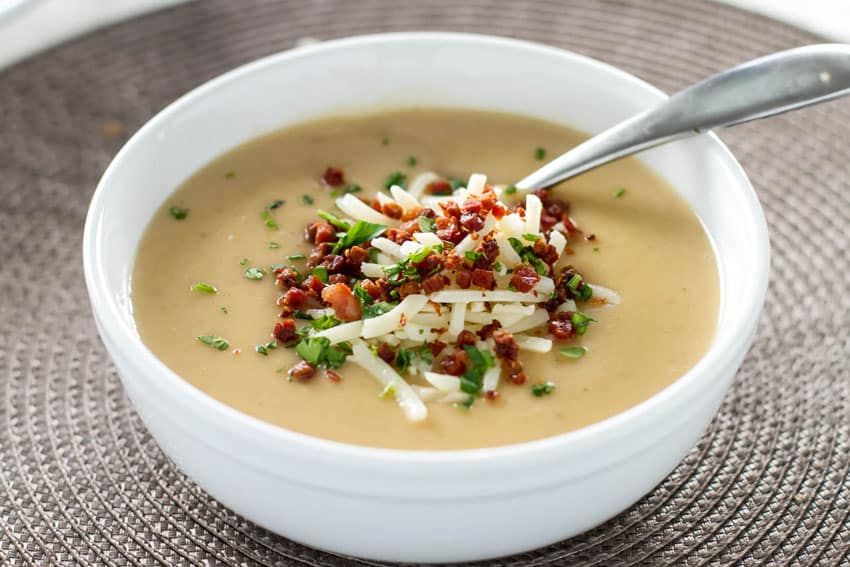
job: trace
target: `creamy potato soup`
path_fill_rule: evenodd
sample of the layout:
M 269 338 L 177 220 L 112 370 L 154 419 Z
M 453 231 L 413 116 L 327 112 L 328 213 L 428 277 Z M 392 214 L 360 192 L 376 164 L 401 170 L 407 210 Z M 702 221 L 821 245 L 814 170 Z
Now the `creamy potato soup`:
M 400 449 L 467 449 L 510 444 L 559 434 L 597 422 L 642 402 L 672 383 L 700 358 L 714 337 L 719 299 L 718 278 L 712 248 L 697 217 L 672 189 L 634 159 L 624 159 L 545 191 L 520 192 L 510 184 L 582 140 L 582 135 L 563 127 L 524 117 L 477 111 L 410 109 L 366 116 L 329 118 L 288 128 L 243 145 L 210 163 L 179 187 L 152 219 L 138 250 L 132 281 L 133 312 L 141 340 L 169 367 L 200 390 L 245 413 L 287 429 L 347 443 Z

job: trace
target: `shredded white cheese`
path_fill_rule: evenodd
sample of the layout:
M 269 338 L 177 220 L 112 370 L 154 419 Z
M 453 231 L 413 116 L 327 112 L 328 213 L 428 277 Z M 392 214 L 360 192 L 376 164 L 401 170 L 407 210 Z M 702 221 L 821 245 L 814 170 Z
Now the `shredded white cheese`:
M 367 338 L 373 338 L 381 335 L 390 333 L 403 326 L 417 313 L 421 310 L 428 300 L 428 296 L 417 294 L 406 296 L 395 308 L 379 316 L 364 320 L 363 324 L 362 337 Z
M 390 388 L 397 402 L 408 420 L 415 422 L 424 420 L 427 416 L 427 408 L 419 397 L 405 380 L 388 364 L 373 354 L 367 345 L 362 340 L 353 340 L 352 345 L 352 351 L 351 360 L 370 373 L 386 388 Z
M 391 226 L 395 225 L 396 221 L 376 211 L 372 208 L 361 201 L 360 199 L 349 193 L 336 200 L 336 204 L 339 209 L 345 213 L 358 220 L 362 220 L 367 222 Z
M 415 210 L 421 207 L 421 206 L 415 197 L 406 191 L 401 187 L 397 185 L 393 185 L 390 189 L 391 194 L 395 200 L 402 208 L 405 211 Z
M 348 341 L 360 337 L 363 325 L 363 321 L 359 320 L 345 323 L 317 332 L 314 336 L 319 337 L 325 337 L 329 339 L 332 344 Z

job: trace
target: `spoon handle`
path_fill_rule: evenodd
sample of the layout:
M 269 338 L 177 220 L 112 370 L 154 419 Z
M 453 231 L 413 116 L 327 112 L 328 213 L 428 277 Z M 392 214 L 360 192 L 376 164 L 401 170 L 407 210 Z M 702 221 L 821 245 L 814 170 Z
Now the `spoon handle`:
M 743 64 L 706 79 L 675 94 L 657 106 L 616 125 L 567 152 L 516 183 L 516 187 L 523 190 L 544 188 L 606 163 L 667 142 L 694 135 L 722 126 L 729 126 L 786 112 L 850 94 L 850 44 L 823 44 L 803 47 L 775 53 Z

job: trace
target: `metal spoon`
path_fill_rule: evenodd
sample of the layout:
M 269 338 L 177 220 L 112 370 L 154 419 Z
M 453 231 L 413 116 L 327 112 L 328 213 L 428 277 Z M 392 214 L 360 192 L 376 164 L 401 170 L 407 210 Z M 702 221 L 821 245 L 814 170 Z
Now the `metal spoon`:
M 821 44 L 792 49 L 762 57 L 720 73 L 678 92 L 657 106 L 622 122 L 580 144 L 516 183 L 517 188 L 523 190 L 544 188 L 609 162 L 661 144 L 699 134 L 721 126 L 731 126 L 823 102 L 850 94 L 850 44 Z

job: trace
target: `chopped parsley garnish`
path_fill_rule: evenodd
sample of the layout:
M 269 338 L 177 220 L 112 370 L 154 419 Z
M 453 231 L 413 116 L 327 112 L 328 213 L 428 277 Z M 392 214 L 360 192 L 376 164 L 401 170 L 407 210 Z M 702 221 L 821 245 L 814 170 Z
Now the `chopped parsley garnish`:
M 299 260 L 303 260 L 307 258 L 304 254 L 300 253 L 296 253 L 291 255 L 287 256 L 287 260 L 294 261 Z
M 590 322 L 595 322 L 596 320 L 590 317 L 583 313 L 577 311 L 572 314 L 571 319 L 571 324 L 576 330 L 579 335 L 584 335 Z
M 262 214 L 262 219 L 267 228 L 272 229 L 270 230 L 275 230 L 279 228 L 279 226 L 274 218 L 268 209 L 265 209 Z
M 325 360 L 326 353 L 330 346 L 330 340 L 325 337 L 308 337 L 301 340 L 296 347 L 296 351 L 301 358 L 313 365 L 317 366 Z
M 579 274 L 575 274 L 568 280 L 567 285 L 568 289 L 572 292 L 575 297 L 582 300 L 587 301 L 591 299 L 593 295 L 593 291 L 591 286 L 585 282 L 584 284 L 582 278 Z
M 300 357 L 314 366 L 326 365 L 328 368 L 335 369 L 341 367 L 344 363 L 346 358 L 350 352 L 350 346 L 345 343 L 341 343 L 337 345 L 331 346 L 330 340 L 325 337 L 305 337 L 296 345 L 296 351 Z
M 415 252 L 409 255 L 407 259 L 410 263 L 416 264 L 422 262 L 432 251 L 431 247 L 426 246 L 421 248 Z
M 392 172 L 394 173 L 389 174 L 384 183 L 384 187 L 387 189 L 395 185 L 396 185 L 406 189 L 407 175 L 399 171 Z
M 418 219 L 418 224 L 420 229 L 423 233 L 428 232 L 435 233 L 437 229 L 436 223 L 434 219 L 423 216 L 419 216 Z
M 228 314 L 228 310 L 227 307 L 223 306 L 221 306 L 220 309 L 221 312 L 226 315 Z
M 350 229 L 351 225 L 347 222 L 342 220 L 338 217 L 332 213 L 326 211 L 320 210 L 316 212 L 318 216 L 340 230 L 346 231 Z
M 600 248 L 598 247 L 593 247 L 593 252 L 597 252 L 596 253 L 600 252 Z
M 370 305 L 363 307 L 362 312 L 363 319 L 373 318 L 388 312 L 396 307 L 397 303 L 385 302 L 377 302 Z
M 248 262 L 249 261 L 248 258 L 242 258 L 239 263 L 242 266 L 246 265 Z
M 504 192 L 507 195 L 511 195 L 516 193 L 517 191 L 517 187 L 513 185 L 508 185 L 510 186 L 505 187 Z
M 390 142 L 388 137 L 387 136 L 383 136 L 381 139 L 381 145 L 386 146 L 388 146 Z
M 417 281 L 421 279 L 421 275 L 418 269 L 411 264 L 410 257 L 392 265 L 382 267 L 382 271 L 386 274 L 388 283 L 394 286 L 398 286 L 408 281 Z
M 254 280 L 260 280 L 264 278 L 265 272 L 260 268 L 254 267 L 246 269 L 244 274 L 247 279 Z
M 560 349 L 559 352 L 561 355 L 567 358 L 576 359 L 580 358 L 586 354 L 587 350 L 585 347 L 579 346 L 575 346 L 571 347 L 565 347 Z
M 484 350 L 480 350 L 472 345 L 464 345 L 463 348 L 470 360 L 470 366 L 467 370 L 460 378 L 460 389 L 469 394 L 476 394 L 482 389 L 483 383 L 483 376 L 487 369 L 494 366 L 495 362 L 491 352 Z
M 222 351 L 226 350 L 230 347 L 230 343 L 225 339 L 221 337 L 208 335 L 197 336 L 197 340 L 217 350 Z
M 235 177 L 236 175 L 234 171 L 229 171 L 224 174 L 225 179 L 231 179 Z
M 311 196 L 307 194 L 303 194 L 302 197 L 302 203 L 306 205 L 313 205 L 314 203 L 314 198 Z
M 424 343 L 418 350 L 417 354 L 422 361 L 430 366 L 433 362 L 433 354 L 429 345 Z
M 326 266 L 317 266 L 310 271 L 310 275 L 311 275 L 317 278 L 323 283 L 327 283 L 329 275 Z
M 475 399 L 474 395 L 470 394 L 465 400 L 456 404 L 456 407 L 466 410 L 470 409 L 474 403 Z
M 278 249 L 280 248 L 280 244 L 276 242 L 272 241 L 271 240 L 268 244 L 268 248 L 273 249 Z
M 520 240 L 514 237 L 509 237 L 508 241 L 511 246 L 517 253 L 523 261 L 531 265 L 539 276 L 548 275 L 549 271 L 549 267 L 538 256 L 534 254 L 532 246 L 524 246 Z
M 212 285 L 205 283 L 197 283 L 192 286 L 190 290 L 210 294 L 216 294 L 218 291 L 216 287 Z
M 554 383 L 549 382 L 534 384 L 531 389 L 532 394 L 536 397 L 540 397 L 551 394 L 556 387 Z
M 189 212 L 189 208 L 184 208 L 173 206 L 169 208 L 169 212 L 174 219 L 179 220 L 183 220 L 188 216 Z
M 351 247 L 365 243 L 381 235 L 387 230 L 387 226 L 363 221 L 357 221 L 351 228 L 347 229 L 343 236 L 338 240 L 333 249 L 333 253 L 337 254 L 342 251 Z
M 410 167 L 414 167 L 417 165 L 418 161 L 416 157 L 414 156 L 409 156 L 407 160 L 407 165 Z
M 626 189 L 624 188 L 619 188 L 615 193 L 615 197 L 618 198 L 620 198 L 625 195 L 626 191 Z
M 342 322 L 333 315 L 324 315 L 316 319 L 313 319 L 311 322 L 313 329 L 319 331 L 331 328 L 340 324 Z
M 304 312 L 300 310 L 296 310 L 293 315 L 295 319 L 305 320 L 312 321 L 313 317 L 308 313 Z
M 537 147 L 535 150 L 534 154 L 534 158 L 539 161 L 541 161 L 545 159 L 547 153 L 545 148 L 541 147 Z
M 399 348 L 396 354 L 395 364 L 399 372 L 403 374 L 406 373 L 414 357 L 414 351 L 402 348 Z
M 278 343 L 274 340 L 264 344 L 259 344 L 255 345 L 255 351 L 260 354 L 264 356 L 268 356 L 268 351 L 276 349 L 278 347 Z
M 332 190 L 330 195 L 333 197 L 340 197 L 350 193 L 356 193 L 362 191 L 362 187 L 360 185 L 352 184 L 348 184 L 341 188 Z
M 540 235 L 528 233 L 522 235 L 523 239 L 530 242 L 535 242 L 538 240 L 539 236 Z
M 274 230 L 279 228 L 278 224 L 270 212 L 276 209 L 283 205 L 285 201 L 278 199 L 268 204 L 264 209 L 261 216 L 263 221 L 267 228 Z
M 395 382 L 389 382 L 385 387 L 377 396 L 382 399 L 395 395 Z
M 353 294 L 357 297 L 360 302 L 362 308 L 372 303 L 373 299 L 369 293 L 362 286 L 358 284 L 353 287 Z
M 464 255 L 466 259 L 471 261 L 474 262 L 481 258 L 484 254 L 482 252 L 472 251 L 465 251 Z
M 494 263 L 493 267 L 494 271 L 501 273 L 504 269 L 504 265 L 498 261 Z
M 380 252 L 377 248 L 371 247 L 367 250 L 371 263 L 376 263 Z

